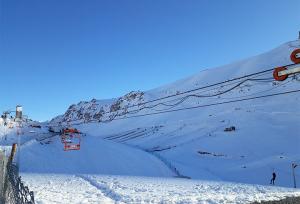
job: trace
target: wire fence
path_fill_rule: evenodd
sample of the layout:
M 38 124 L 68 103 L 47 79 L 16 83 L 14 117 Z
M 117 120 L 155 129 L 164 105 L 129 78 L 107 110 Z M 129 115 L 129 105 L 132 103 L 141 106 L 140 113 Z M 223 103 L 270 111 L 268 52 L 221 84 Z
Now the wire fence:
M 0 194 L 0 204 L 33 204 L 35 203 L 34 198 L 34 192 L 30 191 L 28 187 L 24 185 L 19 174 L 19 170 L 17 165 L 11 162 L 9 162 L 5 155 L 0 151 Z
M 4 194 L 4 187 L 6 171 L 6 166 L 7 162 L 4 152 L 0 151 L 0 204 L 1 204 L 5 203 Z

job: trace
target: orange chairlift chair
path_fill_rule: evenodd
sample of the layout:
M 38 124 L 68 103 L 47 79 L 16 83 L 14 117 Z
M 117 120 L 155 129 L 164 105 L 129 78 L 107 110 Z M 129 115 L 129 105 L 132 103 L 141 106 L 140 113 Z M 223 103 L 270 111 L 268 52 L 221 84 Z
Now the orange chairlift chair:
M 80 150 L 81 137 L 81 133 L 75 128 L 67 128 L 62 130 L 61 141 L 64 145 L 64 151 L 76 150 Z

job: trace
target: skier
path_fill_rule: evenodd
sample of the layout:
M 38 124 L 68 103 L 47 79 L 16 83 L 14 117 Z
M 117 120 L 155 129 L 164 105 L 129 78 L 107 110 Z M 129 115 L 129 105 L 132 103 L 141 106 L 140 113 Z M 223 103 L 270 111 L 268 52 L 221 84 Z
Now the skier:
M 275 185 L 274 180 L 275 182 L 276 177 L 276 173 L 274 171 L 272 174 L 272 178 L 270 184 Z

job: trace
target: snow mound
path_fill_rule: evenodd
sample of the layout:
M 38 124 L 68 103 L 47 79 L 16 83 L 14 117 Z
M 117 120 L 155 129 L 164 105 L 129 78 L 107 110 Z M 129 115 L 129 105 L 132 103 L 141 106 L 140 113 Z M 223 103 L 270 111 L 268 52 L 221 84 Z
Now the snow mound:
M 99 138 L 86 136 L 82 139 L 80 151 L 64 151 L 63 146 L 58 136 L 50 139 L 45 142 L 40 142 L 32 140 L 21 147 L 20 162 L 20 171 L 32 173 L 52 173 L 75 174 L 83 174 L 81 173 L 95 174 L 132 175 L 151 176 L 172 176 L 172 173 L 163 163 L 153 156 L 140 150 L 131 148 L 124 145 L 103 140 Z

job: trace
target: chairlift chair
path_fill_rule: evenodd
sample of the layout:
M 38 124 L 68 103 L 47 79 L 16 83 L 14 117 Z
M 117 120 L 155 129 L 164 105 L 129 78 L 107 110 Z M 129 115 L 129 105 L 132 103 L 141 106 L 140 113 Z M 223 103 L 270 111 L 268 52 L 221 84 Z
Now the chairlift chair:
M 61 140 L 64 145 L 64 151 L 76 150 L 80 150 L 81 137 L 80 132 L 76 129 L 71 128 L 67 128 L 65 129 L 64 129 L 62 134 L 61 136 Z

